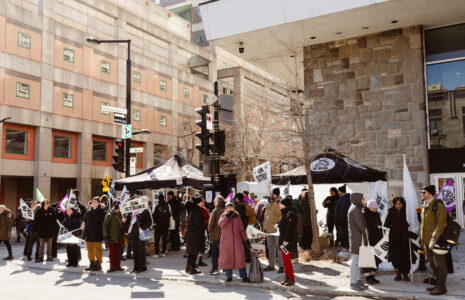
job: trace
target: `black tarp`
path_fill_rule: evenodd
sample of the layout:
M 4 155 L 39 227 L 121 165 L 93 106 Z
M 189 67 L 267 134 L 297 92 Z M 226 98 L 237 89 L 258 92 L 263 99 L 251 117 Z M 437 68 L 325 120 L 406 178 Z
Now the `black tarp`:
M 135 175 L 122 179 L 117 180 L 115 183 L 115 190 L 122 190 L 125 185 L 128 190 L 143 189 L 149 189 L 172 188 L 189 186 L 202 189 L 203 185 L 211 182 L 210 178 L 204 177 L 202 171 L 195 166 L 189 163 L 178 155 L 174 155 L 162 164 L 155 166 Z M 182 184 L 178 184 L 177 180 L 179 180 L 182 179 Z
M 380 180 L 387 181 L 387 172 L 376 170 L 360 164 L 353 160 L 345 156 L 333 149 L 329 148 L 324 152 L 315 156 L 315 157 L 311 164 L 311 172 L 313 184 L 347 183 L 360 182 L 375 182 Z M 286 172 L 272 176 L 272 183 L 278 185 L 285 185 L 290 180 L 291 184 L 306 184 L 307 182 L 306 170 L 304 165 L 303 165 Z

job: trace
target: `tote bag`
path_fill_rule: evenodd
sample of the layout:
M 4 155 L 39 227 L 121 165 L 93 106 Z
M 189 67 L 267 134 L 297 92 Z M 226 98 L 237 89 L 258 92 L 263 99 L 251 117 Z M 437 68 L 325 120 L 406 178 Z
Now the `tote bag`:
M 370 246 L 368 242 L 366 247 L 363 241 L 364 239 L 362 234 L 362 243 L 359 249 L 359 256 L 358 267 L 361 268 L 377 268 L 376 264 L 374 252 L 374 247 Z

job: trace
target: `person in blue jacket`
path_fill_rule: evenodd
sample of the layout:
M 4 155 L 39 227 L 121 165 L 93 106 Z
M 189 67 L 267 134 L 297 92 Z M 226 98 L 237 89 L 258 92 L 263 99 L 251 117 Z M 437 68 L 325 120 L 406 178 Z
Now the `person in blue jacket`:
M 338 245 L 342 248 L 347 249 L 349 248 L 349 244 L 348 221 L 348 212 L 351 205 L 350 194 L 346 192 L 346 184 L 338 188 L 339 199 L 336 205 L 334 213 L 334 221 L 336 228 L 337 234 L 337 238 L 336 245 Z

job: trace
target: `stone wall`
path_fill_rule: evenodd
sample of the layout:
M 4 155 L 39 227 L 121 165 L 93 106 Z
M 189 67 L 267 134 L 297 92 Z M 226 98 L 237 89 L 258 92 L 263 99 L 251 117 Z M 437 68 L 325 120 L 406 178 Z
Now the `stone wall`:
M 417 189 L 429 181 L 427 151 L 424 72 L 422 53 L 422 31 L 420 26 L 413 26 L 350 39 L 309 46 L 304 48 L 305 86 L 305 96 L 310 104 L 309 109 L 308 125 L 314 134 L 318 132 L 318 138 L 309 136 L 308 141 L 314 154 L 329 145 L 346 155 L 368 166 L 387 171 L 389 178 L 389 193 L 402 196 L 402 177 L 403 153 L 407 158 L 407 163 Z

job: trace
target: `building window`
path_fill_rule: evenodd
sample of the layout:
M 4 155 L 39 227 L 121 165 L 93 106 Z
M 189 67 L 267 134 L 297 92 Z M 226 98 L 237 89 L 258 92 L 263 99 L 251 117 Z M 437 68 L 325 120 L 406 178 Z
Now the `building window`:
M 26 131 L 6 128 L 5 135 L 5 153 L 9 154 L 26 155 L 27 155 L 28 141 L 28 132 Z
M 199 44 L 203 44 L 205 41 L 205 36 L 202 34 L 201 34 L 197 36 L 197 43 Z
M 225 87 L 223 87 L 223 94 L 227 95 L 227 88 Z
M 29 99 L 30 97 L 30 85 L 25 83 L 17 82 L 16 85 L 16 97 Z
M 167 82 L 163 80 L 160 80 L 160 91 L 162 91 L 166 92 L 167 90 Z
M 93 143 L 93 152 L 92 156 L 94 161 L 107 161 L 108 157 L 108 144 L 107 142 L 94 140 Z
M 104 107 L 109 106 L 110 106 L 110 104 L 105 102 L 101 102 L 101 109 L 100 113 L 106 115 L 110 115 L 110 112 L 109 111 L 104 109 Z
M 442 116 L 442 110 L 441 109 L 437 109 L 435 110 L 431 110 L 429 111 L 430 125 L 430 132 L 431 136 L 434 136 L 443 135 Z
M 17 45 L 20 47 L 28 49 L 31 49 L 31 36 L 28 34 L 20 32 L 18 32 L 17 39 Z
M 74 50 L 70 49 L 65 47 L 64 49 L 63 47 L 63 57 L 64 61 L 65 61 L 69 62 L 74 63 L 74 60 L 75 54 Z
M 65 107 L 73 108 L 74 104 L 74 95 L 66 93 L 63 93 L 62 96 L 62 105 Z
M 133 110 L 133 117 L 134 121 L 141 121 L 141 111 L 139 110 Z
M 154 166 L 157 166 L 164 162 L 164 150 L 163 148 L 155 147 L 154 150 Z
M 227 68 L 227 63 L 223 61 L 222 63 L 222 67 L 223 69 Z
M 189 123 L 186 121 L 184 121 L 183 124 L 183 131 L 187 132 L 188 130 L 189 132 Z
M 101 72 L 108 74 L 110 74 L 111 68 L 110 70 L 111 66 L 110 62 L 104 61 L 106 60 L 101 60 Z
M 133 71 L 133 82 L 140 84 L 141 82 L 141 73 L 137 71 Z
M 165 127 L 167 126 L 167 117 L 162 115 L 161 117 L 160 115 L 160 126 Z
M 185 98 L 189 98 L 189 89 L 187 88 L 183 88 L 183 97 Z
M 203 104 L 206 105 L 208 100 L 209 95 L 208 97 L 208 95 L 203 95 Z
M 272 123 L 273 125 L 276 124 L 276 119 L 274 118 L 272 118 Z
M 70 159 L 72 156 L 72 138 L 70 137 L 60 136 L 57 135 L 53 136 L 53 157 L 57 158 L 61 158 Z

